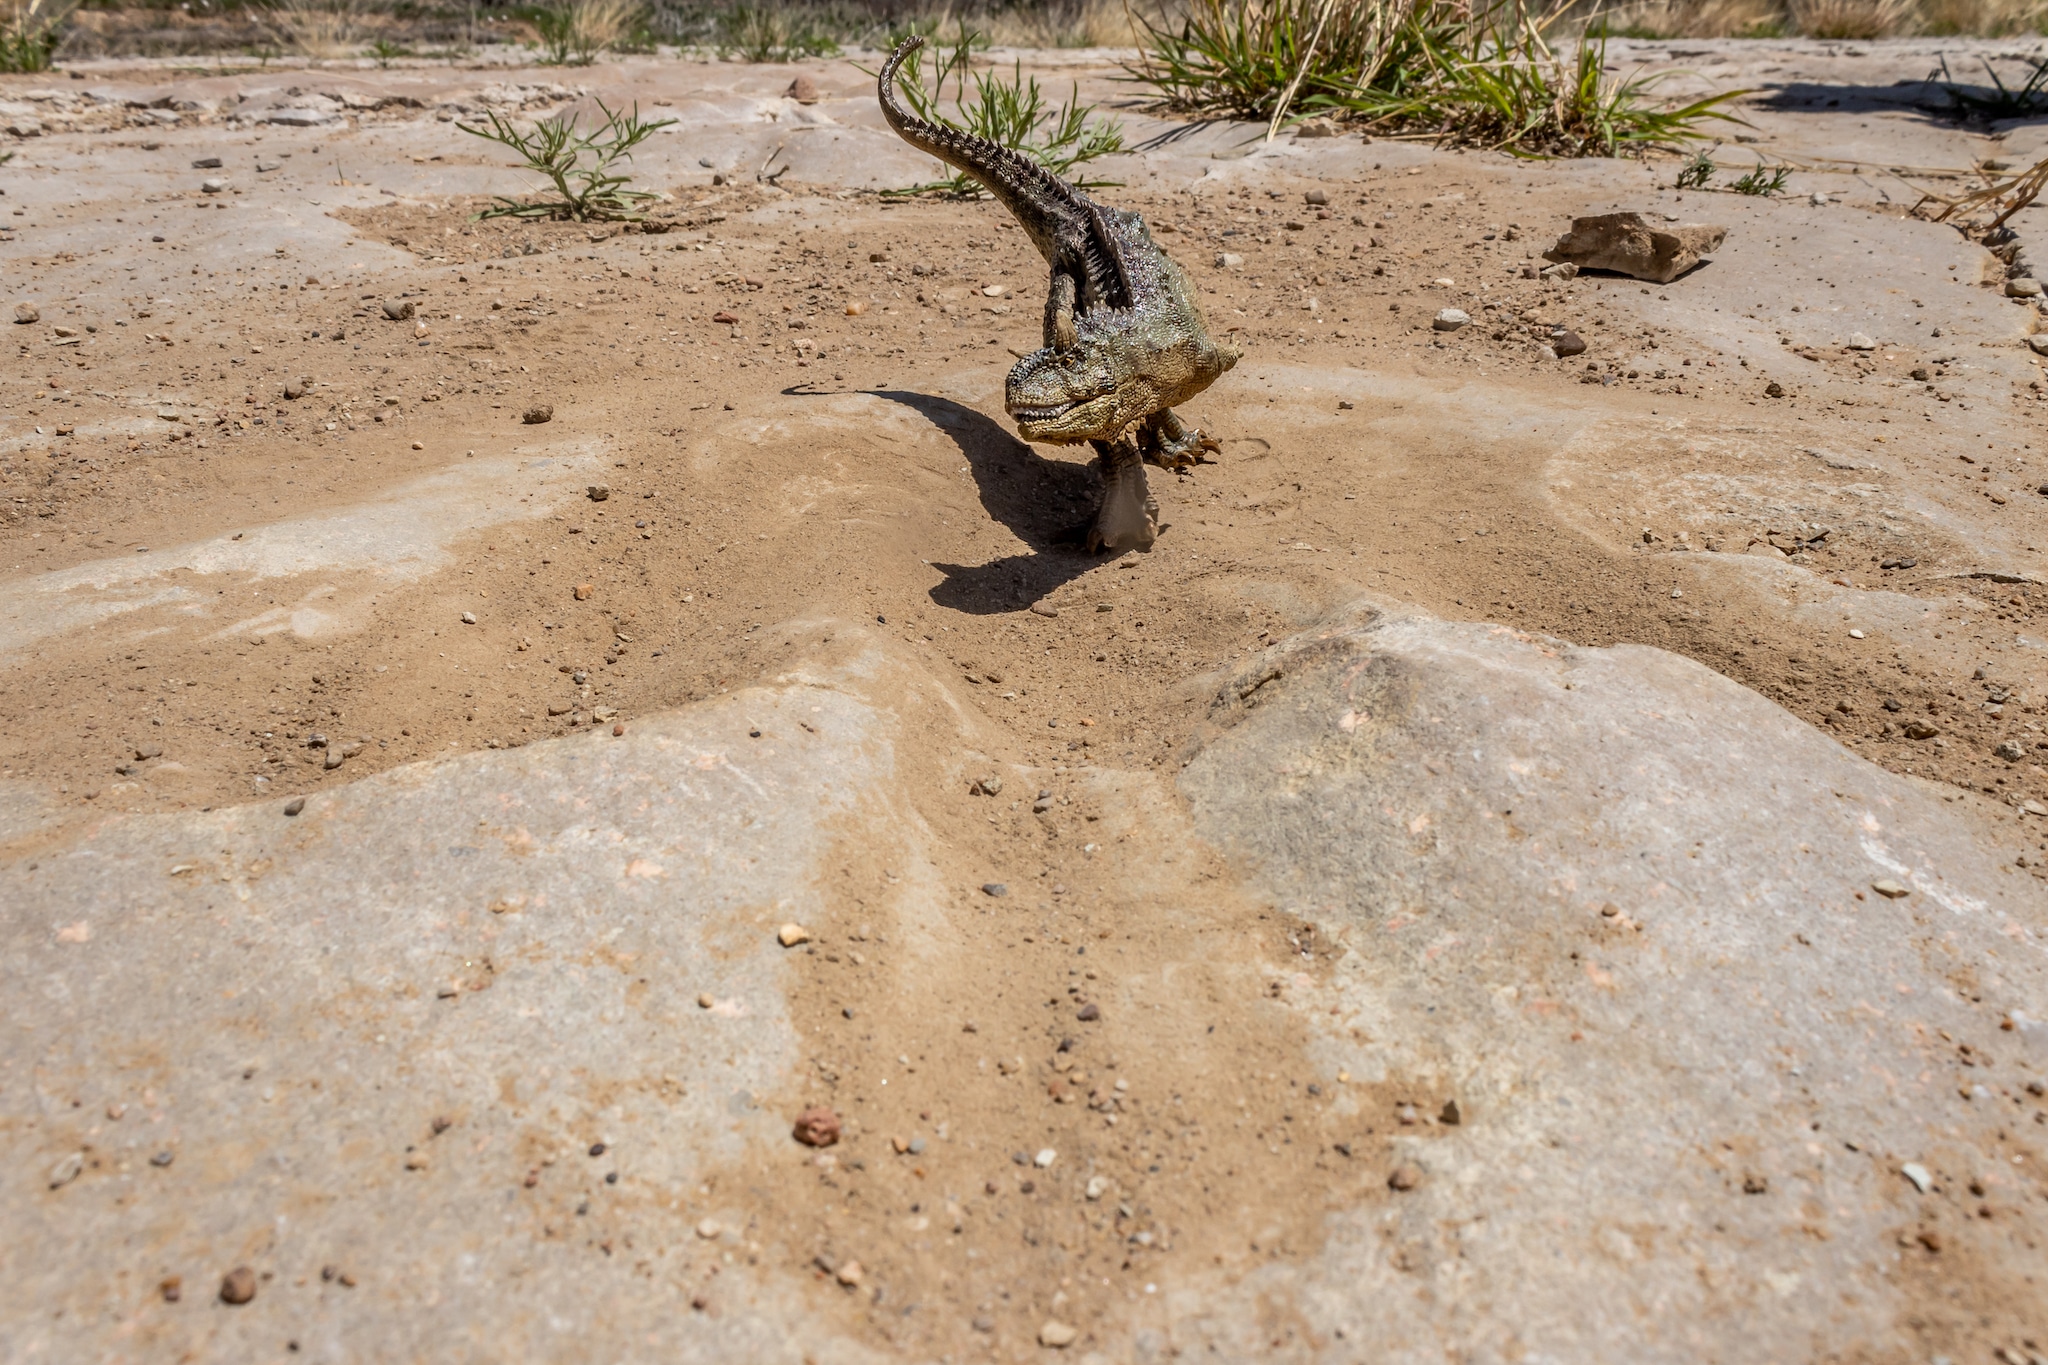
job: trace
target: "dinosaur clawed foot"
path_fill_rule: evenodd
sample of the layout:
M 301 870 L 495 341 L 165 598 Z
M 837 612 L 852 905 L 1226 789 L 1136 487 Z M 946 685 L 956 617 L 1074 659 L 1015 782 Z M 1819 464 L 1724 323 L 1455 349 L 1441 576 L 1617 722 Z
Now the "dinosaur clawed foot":
M 1147 452 L 1147 459 L 1163 468 L 1180 471 L 1208 461 L 1204 457 L 1221 454 L 1221 446 L 1219 441 L 1196 428 L 1187 428 L 1178 439 L 1160 439 L 1154 449 Z
M 1162 410 L 1141 424 L 1138 430 L 1139 448 L 1146 461 L 1171 470 L 1182 471 L 1204 462 L 1207 456 L 1221 455 L 1221 443 L 1198 429 L 1184 425 L 1171 410 Z

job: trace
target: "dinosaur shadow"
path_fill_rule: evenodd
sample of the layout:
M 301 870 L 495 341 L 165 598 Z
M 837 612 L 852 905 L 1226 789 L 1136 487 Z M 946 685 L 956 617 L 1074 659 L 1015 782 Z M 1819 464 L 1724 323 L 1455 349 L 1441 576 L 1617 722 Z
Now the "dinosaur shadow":
M 975 479 L 985 511 L 1032 548 L 1030 553 L 1007 556 L 978 566 L 933 563 L 947 577 L 930 592 L 936 605 L 980 616 L 1021 611 L 1048 593 L 1108 561 L 1061 541 L 1062 534 L 1090 518 L 1101 496 L 1101 482 L 1092 462 L 1046 458 L 993 420 L 972 408 L 929 394 L 897 390 L 877 390 L 873 396 L 906 405 L 927 418 L 955 442 Z

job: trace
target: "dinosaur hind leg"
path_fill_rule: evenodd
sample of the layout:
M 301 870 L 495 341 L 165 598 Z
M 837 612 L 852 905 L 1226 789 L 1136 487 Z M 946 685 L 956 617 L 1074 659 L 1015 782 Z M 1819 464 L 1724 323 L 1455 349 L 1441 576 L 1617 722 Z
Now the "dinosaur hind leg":
M 1139 429 L 1139 439 L 1145 460 L 1165 468 L 1181 470 L 1203 462 L 1205 455 L 1220 454 L 1220 442 L 1197 429 L 1186 426 L 1171 409 L 1163 409 L 1144 420 Z
M 1149 550 L 1158 536 L 1158 504 L 1149 492 L 1143 459 L 1136 444 L 1128 437 L 1112 442 L 1096 442 L 1104 485 L 1103 499 L 1086 539 L 1090 553 L 1103 549 L 1118 551 L 1132 549 Z

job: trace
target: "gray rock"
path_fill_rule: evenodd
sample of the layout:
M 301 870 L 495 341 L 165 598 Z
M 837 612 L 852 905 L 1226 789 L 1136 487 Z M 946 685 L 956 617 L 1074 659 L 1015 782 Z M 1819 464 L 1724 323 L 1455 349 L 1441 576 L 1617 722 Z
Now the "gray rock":
M 1432 320 L 1432 325 L 1435 330 L 1445 332 L 1455 331 L 1469 325 L 1471 321 L 1470 314 L 1458 308 L 1445 308 L 1437 312 Z
M 1859 351 L 1871 351 L 1877 348 L 1878 343 L 1866 334 L 1860 332 L 1852 333 L 1847 343 L 1849 349 Z
M 1894 1238 L 1917 1215 L 1891 1152 L 1977 1169 L 1996 1162 L 2013 1107 L 1962 1102 L 1939 1033 L 1992 1046 L 2008 1079 L 2048 1064 L 2048 1030 L 2001 1033 L 2000 1019 L 2038 1017 L 2048 981 L 2038 944 L 2048 912 L 2031 879 L 2003 872 L 1960 815 L 1927 789 L 1871 765 L 1758 695 L 1691 661 L 1638 645 L 1595 651 L 1488 626 L 1379 615 L 1361 606 L 1290 640 L 1221 690 L 1209 713 L 1214 734 L 1179 778 L 1199 832 L 1252 874 L 1254 888 L 1351 950 L 1300 1015 L 1315 1055 L 1382 1094 L 1456 1090 L 1487 1098 L 1485 1113 L 1442 1140 L 1398 1138 L 1432 1177 L 1403 1195 L 1397 1223 L 1371 1201 L 1332 1220 L 1324 1250 L 1295 1277 L 1209 1293 L 1203 1313 L 1297 1312 L 1320 1333 L 1371 1307 L 1375 1351 L 1399 1360 L 1449 1351 L 1505 1360 L 1533 1338 L 1555 1359 L 1752 1359 L 1795 1337 L 1817 1356 L 1863 1344 L 1912 1355 Z M 1972 1266 L 1996 1265 L 1994 1296 L 2029 1293 L 2048 1261 L 1973 1218 L 1944 1223 Z M 1827 1240 L 1786 1235 L 1786 1198 L 1744 1187 L 1796 1188 L 1819 1214 Z M 1855 898 L 1875 874 L 1910 884 L 1908 899 Z M 1456 1306 L 1413 1289 L 1455 1266 Z M 1440 1235 L 1484 1223 L 1484 1237 Z M 1624 1263 L 1628 1292 L 1607 1293 Z
M 2019 276 L 2006 281 L 2004 287 L 2005 296 L 2013 298 L 2039 298 L 2043 296 L 2043 287 L 2038 279 L 2027 276 Z
M 1245 261 L 1242 255 L 1228 252 L 1219 252 L 1215 258 L 1215 264 L 1218 268 L 1229 269 L 1241 268 Z
M 201 188 L 202 192 L 210 195 L 219 194 L 229 188 L 230 181 L 223 177 L 209 177 L 202 181 Z
M 381 302 L 381 311 L 388 320 L 397 321 L 412 319 L 416 313 L 416 301 L 408 299 L 388 299 Z
M 1316 926 L 1314 973 L 1256 990 L 1264 964 L 1244 964 L 1255 1008 L 1298 1011 L 1295 1061 L 1336 1103 L 1403 1107 L 1318 1194 L 1318 1241 L 1248 1270 L 1191 1266 L 1159 1275 L 1157 1311 L 1217 1359 L 1264 1358 L 1278 1316 L 1331 1343 L 1370 1319 L 1376 1357 L 1662 1361 L 1773 1359 L 1795 1339 L 1805 1353 L 1922 1359 L 1905 1324 L 1924 1289 L 1900 1274 L 1897 1231 L 1924 1216 L 1901 1162 L 1923 1163 L 1946 1191 L 1963 1173 L 2001 1168 L 1999 1131 L 2019 1121 L 1998 1103 L 1956 1095 L 1954 1054 L 1930 1039 L 1980 1040 L 1998 1060 L 1966 1075 L 2008 1086 L 2048 1065 L 2033 879 L 1979 848 L 1959 808 L 1857 759 L 1813 728 L 1702 666 L 1644 647 L 1589 650 L 1488 626 L 1346 611 L 1263 653 L 1258 673 L 1233 677 L 1178 775 L 1187 818 L 1171 834 L 1248 878 L 1246 906 L 1271 907 Z M 339 1287 L 295 1286 L 302 1269 L 337 1262 L 363 1280 L 346 1324 L 359 1357 L 854 1361 L 900 1358 L 844 1336 L 810 1269 L 734 1258 L 713 1282 L 629 1273 L 584 1238 L 626 1232 L 674 1253 L 706 1217 L 737 1253 L 759 1210 L 741 1183 L 705 1180 L 800 1148 L 789 1122 L 812 1097 L 819 1040 L 798 1036 L 785 992 L 854 925 L 828 889 L 840 875 L 849 833 L 977 751 L 961 731 L 904 717 L 911 688 L 942 695 L 947 684 L 857 627 L 832 623 L 844 662 L 637 722 L 621 737 L 572 736 L 337 781 L 294 820 L 260 806 L 139 816 L 99 810 L 12 863 L 0 896 L 0 1058 L 24 1078 L 0 1088 L 0 1161 L 27 1176 L 0 1193 L 11 1239 L 40 1249 L 0 1278 L 0 1323 L 31 1323 L 48 1360 L 133 1354 L 128 1315 L 104 1311 L 108 1284 L 196 1283 L 247 1262 L 264 1291 L 234 1313 L 255 1341 L 294 1338 L 349 1308 Z M 1013 1160 L 1048 1193 L 1082 1203 L 1099 1131 L 997 1138 L 961 1115 L 941 1163 L 1022 1147 Z M 2027 1301 L 2047 1271 L 2014 1220 L 1947 1217 L 1940 1226 L 1990 1303 Z M 219 1355 L 223 1314 L 169 1314 L 151 1320 L 150 1345 L 164 1354 Z M 1136 809 L 1182 809 L 1145 773 L 1080 773 L 1117 821 Z M 946 942 L 962 905 L 907 878 L 889 908 L 918 935 Z M 1133 1358 L 1163 1359 L 1157 1339 L 1111 1297 L 1088 1308 L 1087 1348 L 1150 1340 Z M 1139 1054 L 1186 1039 L 1170 1012 L 1116 1007 L 1117 1046 Z M 143 1094 L 163 1117 L 132 1150 L 94 1112 L 111 1096 Z M 630 1145 L 631 1200 L 610 1204 L 593 1139 Z M 888 827 L 903 865 L 936 867 L 942 851 L 913 819 Z M 92 1162 L 60 1192 L 47 1183 L 58 1161 L 85 1150 Z M 778 947 L 776 906 L 812 915 Z M 1106 844 L 1097 866 L 1155 875 Z M 146 1152 L 178 1148 L 174 1170 L 143 1169 Z
M 342 122 L 344 117 L 338 110 L 298 107 L 283 107 L 265 111 L 261 117 L 263 121 L 275 125 L 295 127 L 320 127 Z
M 33 324 L 39 321 L 41 316 L 38 307 L 31 303 L 23 302 L 16 305 L 14 311 L 14 323 L 25 325 Z
M 2027 345 L 2035 354 L 2048 356 L 2048 333 L 2037 333 L 2026 338 Z
M 1652 226 L 1638 213 L 1629 212 L 1574 218 L 1571 230 L 1561 236 L 1554 247 L 1544 253 L 1545 259 L 1589 269 L 1610 270 L 1658 283 L 1669 282 L 1718 249 L 1725 240 L 1726 228 L 1701 224 Z
M 363 1358 L 464 1357 L 480 1331 L 509 1355 L 530 1359 L 644 1354 L 688 1361 L 879 1358 L 806 1317 L 800 1287 L 728 1266 L 717 1319 L 678 1311 L 676 1286 L 607 1274 L 604 1258 L 543 1240 L 538 1228 L 473 1240 L 476 1209 L 503 1206 L 539 1152 L 582 1153 L 585 1114 L 636 1138 L 633 1180 L 684 1202 L 679 1231 L 707 1214 L 693 1192 L 703 1174 L 789 1145 L 788 1117 L 761 1100 L 782 1094 L 802 1056 L 783 993 L 784 951 L 752 921 L 759 904 L 810 902 L 834 866 L 835 825 L 863 818 L 895 764 L 889 716 L 842 692 L 803 686 L 790 694 L 749 692 L 681 716 L 647 718 L 622 739 L 563 739 L 395 770 L 328 793 L 293 821 L 271 804 L 172 816 L 103 818 L 67 845 L 6 866 L 0 904 L 0 1020 L 8 1064 L 39 1079 L 0 1087 L 0 1153 L 35 1175 L 0 1192 L 11 1241 L 46 1248 L 0 1281 L 0 1321 L 34 1328 L 53 1361 L 119 1355 L 120 1324 L 93 1308 L 113 1280 L 154 1285 L 166 1271 L 154 1238 L 132 1238 L 136 1187 L 109 1171 L 67 1175 L 94 1113 L 71 1114 L 68 1098 L 155 1090 L 164 1135 L 186 1149 L 175 1179 L 151 1170 L 150 1207 L 179 1228 L 175 1257 L 189 1281 L 206 1266 L 305 1267 L 350 1250 L 374 1293 L 376 1248 L 403 1229 L 406 1291 L 348 1329 Z M 210 1355 L 220 1327 L 198 1318 L 153 1326 L 153 1339 L 178 1354 Z M 442 1137 L 423 1172 L 402 1166 L 431 1113 L 462 1113 L 460 1147 Z M 249 1304 L 268 1340 L 305 1329 L 287 1291 Z M 732 747 L 750 715 L 777 732 L 818 731 L 802 748 Z M 726 1014 L 693 1005 L 704 989 L 736 1004 Z M 138 1066 L 135 1046 L 153 1036 L 165 1043 Z M 57 1198 L 42 1176 L 62 1170 L 71 1181 Z

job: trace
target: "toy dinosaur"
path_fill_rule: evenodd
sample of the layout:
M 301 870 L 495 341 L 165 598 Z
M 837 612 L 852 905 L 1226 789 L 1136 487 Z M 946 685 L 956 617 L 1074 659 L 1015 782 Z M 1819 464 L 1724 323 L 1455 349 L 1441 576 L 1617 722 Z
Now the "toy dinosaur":
M 1187 277 L 1152 239 L 1141 215 L 1097 203 L 1024 155 L 966 133 L 923 121 L 899 104 L 893 88 L 898 68 L 925 40 L 911 36 L 895 49 L 878 74 L 878 99 L 888 123 L 911 145 L 978 179 L 1018 221 L 1051 268 L 1042 349 L 1020 359 L 1006 379 L 1005 405 L 1025 440 L 1062 444 L 1090 443 L 1096 450 L 1104 484 L 1104 500 L 1084 535 L 1089 550 L 1149 548 L 1158 534 L 1157 505 L 1147 487 L 1144 462 L 1180 469 L 1221 448 L 1214 439 L 1182 423 L 1171 408 L 1196 396 L 1239 360 L 1239 349 L 1211 341 Z

